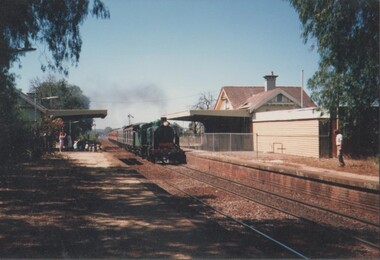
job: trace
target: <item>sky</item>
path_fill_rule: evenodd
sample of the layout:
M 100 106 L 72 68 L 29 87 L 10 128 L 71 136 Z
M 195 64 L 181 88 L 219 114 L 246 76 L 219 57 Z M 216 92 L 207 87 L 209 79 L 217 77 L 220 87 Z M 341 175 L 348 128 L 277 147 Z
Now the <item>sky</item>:
M 108 20 L 96 19 L 89 16 L 81 27 L 83 45 L 78 66 L 71 66 L 67 77 L 55 74 L 56 79 L 66 79 L 68 83 L 79 86 L 91 102 L 90 109 L 108 109 L 108 116 L 104 119 L 95 119 L 96 129 L 108 127 L 116 128 L 130 123 L 149 122 L 157 119 L 164 115 L 187 110 L 196 104 L 202 93 L 211 93 L 216 99 L 223 86 L 264 86 L 264 76 L 273 72 L 278 76 L 276 85 L 281 86 L 302 86 L 302 70 L 304 70 L 304 85 L 307 92 L 307 81 L 318 68 L 319 57 L 316 51 L 311 49 L 311 43 L 305 44 L 301 37 L 302 27 L 297 14 L 287 1 L 279 0 L 103 0 L 112 15 Z M 42 72 L 40 68 L 42 62 L 46 64 L 46 46 L 36 45 L 37 51 L 27 53 L 21 59 L 21 68 L 13 68 L 13 72 L 19 75 L 16 81 L 17 88 L 29 93 L 31 81 L 37 78 L 42 80 L 47 78 L 49 72 Z

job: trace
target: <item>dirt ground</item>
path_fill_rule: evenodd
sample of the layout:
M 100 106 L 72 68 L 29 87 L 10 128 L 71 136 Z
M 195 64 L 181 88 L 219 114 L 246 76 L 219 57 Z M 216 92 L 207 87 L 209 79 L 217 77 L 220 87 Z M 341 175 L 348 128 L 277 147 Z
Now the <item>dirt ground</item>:
M 349 156 L 344 157 L 345 163 L 345 167 L 339 167 L 337 158 L 318 158 L 295 156 L 285 154 L 275 153 L 267 153 L 245 152 L 207 152 L 215 155 L 224 156 L 238 157 L 245 160 L 263 162 L 279 165 L 286 165 L 295 167 L 299 167 L 304 164 L 305 166 L 344 172 L 352 173 L 360 175 L 373 176 L 379 176 L 379 158 L 376 157 L 364 159 L 356 159 L 348 157 Z
M 174 198 L 108 153 L 100 152 L 63 152 L 34 161 L 7 168 L 0 168 L 0 257 L 5 258 L 121 258 L 201 258 L 230 257 L 247 258 L 276 258 L 280 256 L 257 250 L 253 242 L 257 240 L 230 232 L 204 217 L 199 216 L 189 208 L 190 203 L 178 198 Z M 257 154 L 253 152 L 245 153 L 219 153 L 220 155 L 237 156 L 250 160 L 256 160 L 273 163 L 297 166 L 302 165 L 348 172 L 364 175 L 379 176 L 378 160 L 357 160 L 346 157 L 346 168 L 338 167 L 336 159 L 316 159 L 277 154 Z
M 244 258 L 280 257 L 270 251 L 264 253 L 256 248 L 268 248 L 267 245 L 258 245 L 255 238 L 228 231 L 209 219 L 195 212 L 190 206 L 192 202 L 171 196 L 141 175 L 107 153 L 77 152 L 64 152 L 45 158 L 6 169 L 1 169 L 0 180 L 0 257 L 5 258 L 179 258 L 183 259 L 196 258 L 229 258 L 233 257 Z

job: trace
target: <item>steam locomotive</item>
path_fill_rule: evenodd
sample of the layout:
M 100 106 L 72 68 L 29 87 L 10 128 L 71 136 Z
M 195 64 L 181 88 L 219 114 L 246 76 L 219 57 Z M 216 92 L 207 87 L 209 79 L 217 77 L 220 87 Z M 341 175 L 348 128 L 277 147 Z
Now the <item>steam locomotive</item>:
M 178 127 L 173 126 L 172 127 L 165 117 L 159 120 L 148 123 L 142 123 L 129 125 L 115 130 L 108 133 L 108 139 L 120 146 L 150 161 L 155 163 L 159 162 L 164 163 L 179 164 L 186 163 L 186 157 L 184 152 L 179 145 L 179 131 Z

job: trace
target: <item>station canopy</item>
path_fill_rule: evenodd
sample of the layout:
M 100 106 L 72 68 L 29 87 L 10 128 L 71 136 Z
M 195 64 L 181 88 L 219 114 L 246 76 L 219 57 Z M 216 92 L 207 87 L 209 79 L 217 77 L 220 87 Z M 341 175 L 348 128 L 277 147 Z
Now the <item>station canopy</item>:
M 196 122 L 201 122 L 205 128 L 205 132 L 212 133 L 227 133 L 225 132 L 243 133 L 250 132 L 250 115 L 248 110 L 189 110 L 170 114 L 164 116 L 169 120 L 187 121 Z
M 83 109 L 68 109 L 66 110 L 48 110 L 47 113 L 48 116 L 52 116 L 54 118 L 61 118 L 65 120 L 77 120 L 89 118 L 105 118 L 107 115 L 107 110 L 103 110 Z

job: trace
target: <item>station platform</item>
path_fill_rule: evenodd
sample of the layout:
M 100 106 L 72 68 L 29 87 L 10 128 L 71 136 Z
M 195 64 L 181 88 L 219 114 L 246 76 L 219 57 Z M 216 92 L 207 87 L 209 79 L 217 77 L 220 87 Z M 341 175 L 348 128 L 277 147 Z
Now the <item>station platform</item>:
M 255 152 L 215 152 L 195 150 L 186 150 L 186 156 L 191 163 L 192 158 L 203 158 L 208 160 L 221 162 L 269 172 L 273 172 L 305 178 L 312 180 L 330 183 L 334 185 L 345 186 L 361 189 L 366 189 L 373 192 L 379 192 L 379 177 L 378 173 L 374 172 L 374 167 L 370 168 L 370 172 L 366 172 L 356 167 L 362 167 L 350 161 L 346 163 L 346 167 L 338 167 L 336 159 L 321 160 L 313 158 L 305 158 L 280 154 L 263 153 L 259 154 Z M 314 166 L 314 165 L 322 164 L 323 167 Z M 360 173 L 356 173 L 357 170 L 360 170 Z M 199 164 L 198 161 L 194 164 Z
M 93 205 L 86 212 L 86 223 L 88 227 L 93 226 L 101 235 L 99 243 L 104 252 L 97 256 L 136 258 L 172 258 L 176 259 L 203 258 L 211 258 L 220 257 L 224 258 L 239 257 L 245 258 L 250 257 L 259 258 L 269 256 L 261 251 L 250 240 L 232 233 L 201 215 L 195 213 L 186 205 L 182 205 L 172 196 L 134 170 L 110 153 L 104 152 L 64 152 L 60 155 L 80 171 L 91 172 L 91 177 L 84 183 L 82 188 L 87 192 L 99 190 L 99 198 L 92 202 L 88 200 L 88 205 Z M 68 251 L 68 256 L 73 257 L 92 256 L 87 253 L 78 255 Z
M 54 258 L 147 258 L 180 259 L 203 258 L 278 258 L 282 255 L 264 251 L 260 248 L 266 248 L 250 236 L 245 237 L 238 232 L 232 232 L 193 210 L 182 199 L 172 196 L 131 168 L 107 152 L 62 152 L 15 167 L 0 175 L 1 206 L 0 221 L 1 234 L 0 239 L 0 255 L 4 258 Z

